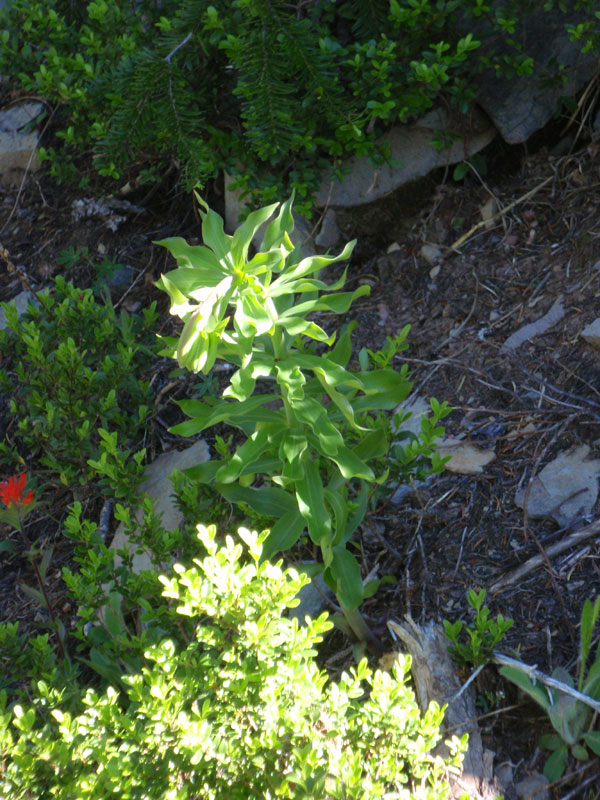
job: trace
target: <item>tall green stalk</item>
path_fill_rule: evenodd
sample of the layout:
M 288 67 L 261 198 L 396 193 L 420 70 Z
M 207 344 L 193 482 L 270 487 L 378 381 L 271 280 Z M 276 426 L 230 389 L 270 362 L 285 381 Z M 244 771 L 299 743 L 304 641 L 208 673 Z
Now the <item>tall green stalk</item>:
M 315 312 L 346 313 L 354 300 L 370 292 L 364 284 L 352 292 L 342 292 L 347 270 L 329 286 L 319 276 L 330 265 L 349 259 L 355 242 L 348 243 L 339 255 L 303 257 L 289 238 L 293 228 L 292 197 L 278 208 L 278 203 L 252 213 L 231 237 L 224 233 L 222 219 L 201 200 L 203 246 L 191 246 L 178 237 L 162 241 L 178 261 L 178 268 L 162 276 L 158 283 L 171 297 L 171 313 L 181 317 L 185 323 L 179 340 L 170 340 L 168 352 L 194 372 L 208 373 L 219 358 L 237 366 L 221 398 L 212 403 L 187 399 L 178 403 L 190 419 L 171 429 L 182 436 L 193 436 L 220 422 L 240 428 L 246 439 L 232 455 L 188 470 L 192 479 L 211 484 L 230 502 L 247 504 L 259 514 L 275 519 L 263 551 L 266 558 L 292 548 L 305 533 L 321 550 L 324 579 L 334 591 L 349 626 L 360 640 L 375 641 L 358 610 L 366 594 L 359 564 L 347 545 L 366 513 L 369 492 L 387 478 L 385 470 L 376 471 L 385 460 L 390 446 L 390 426 L 387 414 L 406 398 L 412 388 L 404 365 L 397 371 L 390 366 L 394 354 L 403 348 L 408 329 L 389 343 L 384 365 L 373 368 L 368 356 L 359 369 L 350 369 L 352 324 L 343 331 L 337 342 L 310 318 Z M 250 246 L 259 229 L 269 221 L 256 254 L 249 258 Z M 258 379 L 270 386 L 268 394 L 257 392 Z

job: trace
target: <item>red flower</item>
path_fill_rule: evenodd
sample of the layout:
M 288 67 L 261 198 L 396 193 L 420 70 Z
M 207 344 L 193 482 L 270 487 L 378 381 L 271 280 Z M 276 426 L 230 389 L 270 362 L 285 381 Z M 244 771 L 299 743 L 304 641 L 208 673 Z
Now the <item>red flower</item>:
M 34 501 L 34 492 L 30 491 L 24 494 L 27 481 L 26 473 L 19 476 L 11 476 L 6 482 L 0 483 L 0 499 L 4 505 L 9 509 L 12 504 L 29 505 Z

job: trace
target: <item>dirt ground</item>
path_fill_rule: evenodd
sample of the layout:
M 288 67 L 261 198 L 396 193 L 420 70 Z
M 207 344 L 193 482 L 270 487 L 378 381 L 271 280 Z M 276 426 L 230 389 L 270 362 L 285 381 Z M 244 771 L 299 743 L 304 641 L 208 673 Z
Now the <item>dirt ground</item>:
M 349 290 L 362 281 L 371 284 L 371 296 L 359 300 L 349 314 L 359 322 L 354 345 L 375 348 L 410 323 L 409 350 L 404 354 L 418 395 L 446 400 L 454 409 L 445 422 L 448 436 L 466 439 L 495 456 L 480 472 L 461 474 L 447 472 L 406 495 L 399 505 L 388 503 L 368 518 L 361 534 L 364 572 L 395 577 L 365 604 L 365 615 L 383 638 L 387 621 L 410 613 L 416 621 L 470 619 L 465 593 L 471 588 L 487 588 L 490 609 L 515 620 L 501 648 L 548 673 L 557 666 L 575 669 L 581 609 L 586 598 L 596 596 L 600 583 L 597 512 L 561 530 L 552 519 L 532 519 L 515 504 L 515 493 L 558 454 L 575 445 L 589 445 L 593 456 L 600 445 L 600 353 L 579 335 L 600 313 L 600 139 L 582 138 L 569 153 L 554 157 L 545 146 L 529 156 L 524 148 L 492 148 L 486 177 L 469 176 L 459 185 L 440 172 L 422 208 L 408 207 L 406 199 L 388 198 L 365 212 L 341 215 L 345 237 L 360 237 L 349 271 Z M 73 221 L 72 200 L 108 191 L 106 186 L 87 191 L 57 186 L 40 174 L 0 191 L 0 241 L 14 263 L 37 289 L 48 284 L 52 276 L 64 270 L 56 260 L 68 247 L 88 248 L 89 259 L 65 274 L 78 285 L 89 286 L 97 278 L 93 265 L 106 256 L 132 267 L 129 280 L 113 292 L 114 304 L 135 311 L 157 298 L 165 326 L 171 325 L 166 298 L 151 285 L 170 264 L 168 252 L 151 243 L 168 235 L 200 236 L 191 200 L 171 186 L 146 199 L 142 191 L 127 198 L 142 210 L 130 212 L 115 232 L 94 216 Z M 543 768 L 545 755 L 537 746 L 538 735 L 551 730 L 544 713 L 498 676 L 491 665 L 477 679 L 478 708 L 484 746 L 495 753 L 495 764 L 511 765 L 515 782 Z M 17 589 L 26 567 L 0 553 L 0 618 L 36 623 L 38 608 Z M 571 762 L 565 775 L 552 789 L 556 798 L 600 797 L 600 762 Z M 55 570 L 69 562 L 69 542 L 57 535 L 71 497 L 58 487 L 47 492 L 46 537 L 56 538 Z M 565 314 L 553 327 L 510 350 L 502 347 L 511 334 L 546 314 L 561 299 Z M 173 421 L 168 402 L 186 391 L 180 385 L 162 395 L 163 408 L 150 444 L 155 453 L 178 446 L 177 439 L 165 430 Z M 20 276 L 0 266 L 0 300 L 9 300 L 23 288 Z M 52 587 L 55 604 L 67 622 L 73 614 L 58 577 Z M 591 534 L 551 558 L 545 551 L 580 529 Z M 513 581 L 513 571 L 542 553 L 539 564 Z M 154 385 L 158 393 L 168 384 L 168 372 L 159 364 Z M 346 666 L 349 644 L 337 633 L 341 657 L 330 662 Z M 423 243 L 435 244 L 441 257 L 427 261 L 422 252 Z

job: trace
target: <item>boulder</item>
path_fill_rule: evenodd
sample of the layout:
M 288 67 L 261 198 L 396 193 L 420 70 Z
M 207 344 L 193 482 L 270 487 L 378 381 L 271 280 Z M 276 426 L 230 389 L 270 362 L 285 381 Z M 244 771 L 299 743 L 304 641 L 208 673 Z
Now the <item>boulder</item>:
M 590 17 L 590 11 L 578 10 L 576 0 L 566 0 L 563 12 L 557 5 L 547 12 L 541 7 L 520 19 L 513 38 L 521 45 L 523 53 L 534 60 L 533 74 L 506 78 L 497 76 L 496 72 L 490 70 L 482 75 L 478 83 L 477 103 L 489 116 L 505 141 L 510 144 L 523 143 L 550 121 L 559 107 L 560 97 L 573 97 L 595 74 L 598 68 L 598 58 L 592 51 L 583 54 L 581 43 L 571 41 L 566 25 L 575 25 Z M 476 26 L 472 24 L 463 27 L 465 32 L 473 29 L 477 38 L 486 34 L 486 22 Z M 506 48 L 505 52 L 511 54 L 515 51 Z

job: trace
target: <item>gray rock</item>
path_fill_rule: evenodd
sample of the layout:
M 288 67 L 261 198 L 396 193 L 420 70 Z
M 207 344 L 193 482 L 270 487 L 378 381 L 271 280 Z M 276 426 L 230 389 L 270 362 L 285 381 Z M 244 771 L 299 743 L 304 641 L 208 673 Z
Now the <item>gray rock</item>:
M 334 210 L 330 207 L 325 214 L 322 222 L 320 231 L 316 237 L 315 242 L 318 247 L 327 250 L 336 246 L 340 240 L 341 233 L 336 221 L 336 215 Z
M 372 202 L 394 191 L 402 186 L 426 175 L 433 169 L 460 162 L 487 146 L 493 139 L 496 133 L 485 116 L 475 110 L 469 122 L 469 127 L 462 130 L 455 130 L 455 125 L 446 111 L 440 108 L 431 111 L 414 124 L 397 126 L 383 134 L 378 141 L 389 146 L 392 164 L 376 167 L 365 156 L 348 159 L 342 166 L 348 169 L 348 174 L 340 181 L 331 182 L 329 178 L 324 178 L 315 198 L 318 207 L 330 206 L 352 207 Z M 460 137 L 447 149 L 439 151 L 432 146 L 432 139 L 437 131 L 452 132 Z
M 534 59 L 535 65 L 533 75 L 516 76 L 510 79 L 500 78 L 492 71 L 483 74 L 479 80 L 477 101 L 489 116 L 505 141 L 511 144 L 522 143 L 552 119 L 558 107 L 561 97 L 573 97 L 597 72 L 597 56 L 592 52 L 585 54 L 581 52 L 581 45 L 571 41 L 565 25 L 574 25 L 590 16 L 590 12 L 575 10 L 576 0 L 567 0 L 564 13 L 557 5 L 548 12 L 540 8 L 521 20 L 516 35 L 524 53 Z M 486 23 L 474 27 L 471 20 L 469 27 L 478 39 Z M 566 79 L 564 83 L 560 80 L 561 73 Z M 565 69 L 559 74 L 559 67 Z
M 15 306 L 20 317 L 26 311 L 29 303 L 37 303 L 37 300 L 32 292 L 28 291 L 23 291 L 8 302 Z M 5 329 L 7 326 L 6 321 L 6 317 L 4 309 L 0 308 L 0 329 Z
M 600 460 L 587 459 L 590 449 L 587 444 L 564 451 L 553 461 L 544 467 L 531 483 L 527 503 L 527 514 L 533 518 L 551 517 L 562 527 L 568 527 L 580 517 L 590 514 L 598 496 L 598 475 L 600 475 Z M 518 507 L 523 508 L 525 500 L 525 487 L 516 492 L 515 502 Z
M 438 264 L 443 258 L 443 253 L 436 245 L 428 244 L 424 244 L 421 249 L 421 254 L 426 261 L 432 266 Z
M 14 170 L 27 169 L 34 171 L 39 167 L 39 161 L 35 153 L 38 143 L 38 133 L 34 131 L 28 132 L 23 130 L 39 116 L 43 108 L 43 104 L 39 102 L 24 102 L 0 111 L 0 178 L 8 178 Z
M 168 530 L 176 530 L 183 521 L 183 516 L 176 504 L 172 494 L 173 489 L 170 477 L 175 469 L 181 471 L 209 460 L 208 446 L 204 440 L 200 440 L 183 451 L 170 451 L 159 456 L 146 470 L 144 482 L 139 490 L 148 494 L 153 500 L 155 513 L 160 516 L 163 527 Z M 116 551 L 123 549 L 128 550 L 135 550 L 132 563 L 132 571 L 136 574 L 153 568 L 150 557 L 146 551 L 137 551 L 137 546 L 132 544 L 123 524 L 120 524 L 110 546 Z M 115 566 L 119 566 L 122 561 L 121 556 L 115 555 Z M 144 521 L 141 510 L 137 517 L 140 524 Z
M 597 318 L 582 330 L 581 335 L 589 344 L 596 348 L 600 348 L 600 318 Z
M 519 800 L 550 800 L 551 795 L 548 789 L 550 782 L 544 775 L 538 773 L 534 773 L 516 784 L 515 789 Z
M 326 584 L 321 573 L 312 577 L 310 583 L 304 586 L 300 591 L 298 595 L 301 603 L 296 607 L 289 610 L 288 615 L 290 619 L 297 619 L 299 623 L 303 623 L 306 616 L 313 619 L 319 616 L 322 611 L 328 608 L 328 601 L 334 601 L 335 597 L 334 593 Z

